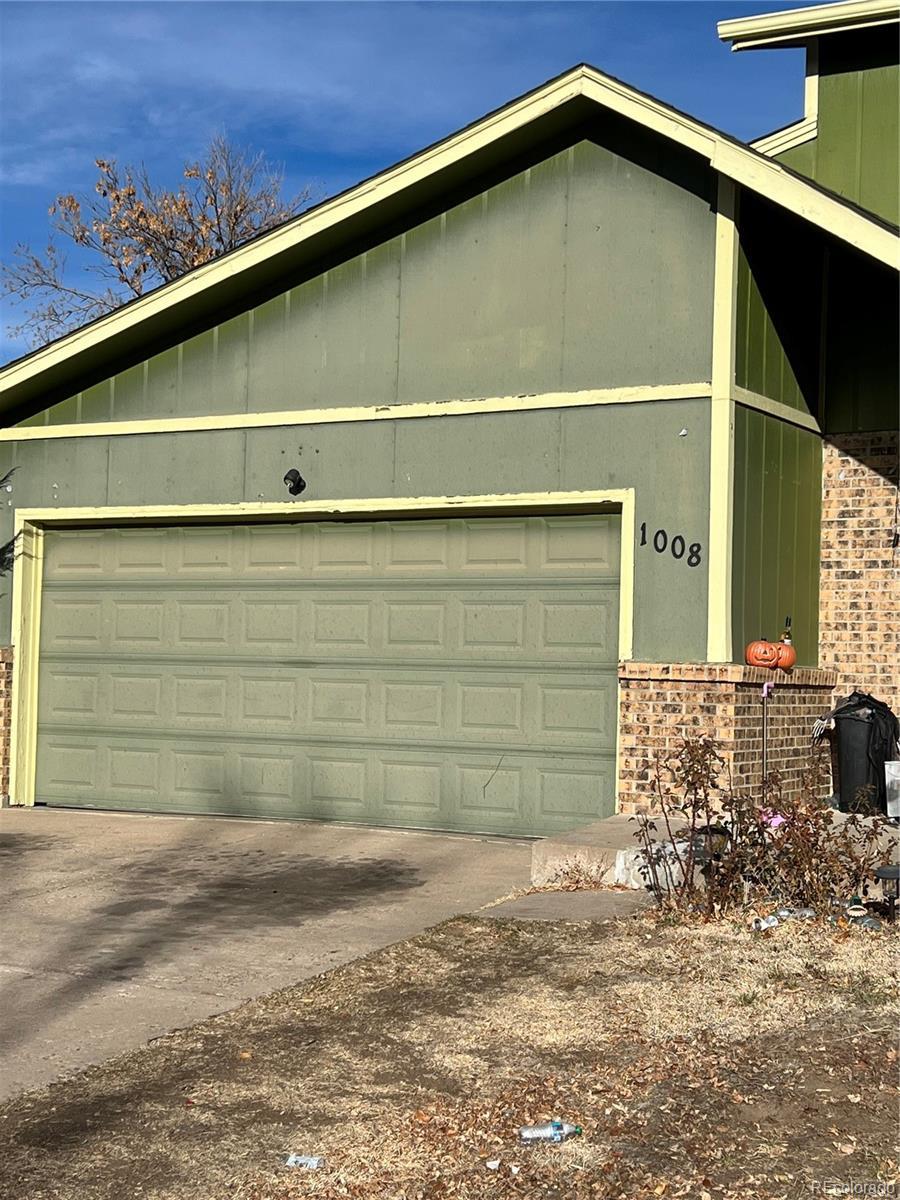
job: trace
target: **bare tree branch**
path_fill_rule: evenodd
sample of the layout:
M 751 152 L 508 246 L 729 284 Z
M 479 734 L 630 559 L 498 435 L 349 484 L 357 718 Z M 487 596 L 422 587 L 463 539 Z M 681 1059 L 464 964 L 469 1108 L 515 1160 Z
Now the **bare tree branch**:
M 294 216 L 310 203 L 313 193 L 309 186 L 289 199 L 282 199 L 284 171 L 269 164 L 262 154 L 254 154 L 219 135 L 213 138 L 202 159 L 184 164 L 182 184 L 174 191 L 154 186 L 144 165 L 119 168 L 114 160 L 96 159 L 99 174 L 93 196 L 59 195 L 49 209 L 52 231 L 93 257 L 86 270 L 107 284 L 97 293 L 65 281 L 66 260 L 52 236 L 43 257 L 24 245 L 16 246 L 11 263 L 0 265 L 0 294 L 26 309 L 23 321 L 9 331 L 14 335 L 26 334 L 36 347 L 113 310 L 123 303 L 225 253 Z

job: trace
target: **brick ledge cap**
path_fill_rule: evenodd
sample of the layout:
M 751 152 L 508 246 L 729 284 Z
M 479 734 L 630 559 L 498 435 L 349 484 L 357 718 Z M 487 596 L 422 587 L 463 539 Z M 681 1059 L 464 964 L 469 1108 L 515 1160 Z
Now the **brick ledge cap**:
M 741 664 L 717 663 L 647 663 L 628 660 L 619 663 L 618 670 L 619 679 L 623 681 L 673 681 L 695 683 L 727 683 L 755 685 L 771 682 L 780 687 L 817 687 L 825 689 L 833 688 L 837 681 L 837 671 L 829 668 L 798 667 L 789 673 Z

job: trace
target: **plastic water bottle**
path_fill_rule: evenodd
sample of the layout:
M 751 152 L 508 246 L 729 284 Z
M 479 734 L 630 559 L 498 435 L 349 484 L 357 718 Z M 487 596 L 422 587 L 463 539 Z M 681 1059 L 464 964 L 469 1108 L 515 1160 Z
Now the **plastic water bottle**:
M 541 1141 L 559 1143 L 570 1137 L 579 1135 L 583 1132 L 581 1126 L 557 1119 L 546 1122 L 519 1128 L 519 1140 L 526 1143 Z
M 779 918 L 774 913 L 764 918 L 759 917 L 753 918 L 752 927 L 755 932 L 761 932 L 775 927 L 780 924 Z
M 295 1168 L 300 1168 L 310 1170 L 316 1170 L 321 1168 L 324 1164 L 325 1160 L 323 1156 L 313 1156 L 295 1153 L 290 1153 L 285 1160 L 285 1166 Z

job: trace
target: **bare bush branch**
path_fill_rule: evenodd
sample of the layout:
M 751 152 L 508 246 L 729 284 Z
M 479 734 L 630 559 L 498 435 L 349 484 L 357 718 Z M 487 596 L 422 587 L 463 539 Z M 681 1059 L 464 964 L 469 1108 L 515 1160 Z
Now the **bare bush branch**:
M 643 856 L 645 882 L 660 906 L 678 912 L 714 916 L 741 908 L 750 900 L 813 908 L 823 920 L 841 899 L 864 890 L 878 866 L 890 860 L 896 845 L 895 832 L 883 815 L 838 814 L 822 800 L 824 761 L 821 755 L 811 758 L 797 790 L 786 795 L 777 771 L 763 780 L 759 796 L 749 789 L 734 789 L 726 776 L 726 765 L 714 740 L 688 738 L 670 764 L 656 763 L 655 798 L 668 840 L 660 841 L 656 835 L 658 817 L 638 815 L 636 836 Z M 672 771 L 674 787 L 663 786 L 662 766 Z

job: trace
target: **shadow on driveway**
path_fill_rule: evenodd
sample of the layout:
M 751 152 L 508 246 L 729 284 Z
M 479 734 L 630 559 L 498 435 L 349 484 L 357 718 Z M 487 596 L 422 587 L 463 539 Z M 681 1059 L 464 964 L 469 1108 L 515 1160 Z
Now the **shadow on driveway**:
M 0 989 L 0 1011 L 24 1016 L 0 1034 L 0 1048 L 9 1049 L 34 1036 L 34 1023 L 24 1014 L 35 976 L 48 975 L 55 983 L 41 999 L 41 1009 L 56 1018 L 83 1002 L 105 984 L 130 982 L 135 974 L 179 958 L 189 971 L 192 948 L 207 953 L 216 942 L 242 942 L 256 931 L 274 932 L 423 886 L 418 869 L 395 857 L 321 856 L 238 846 L 208 847 L 197 838 L 195 828 L 188 826 L 184 837 L 115 864 L 114 889 L 106 882 L 104 899 L 69 919 L 64 911 L 47 923 L 48 943 L 39 960 Z M 4 834 L 0 843 L 6 887 L 30 868 L 29 856 L 53 846 L 53 839 L 18 831 Z M 31 894 L 40 896 L 37 884 Z

